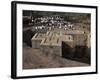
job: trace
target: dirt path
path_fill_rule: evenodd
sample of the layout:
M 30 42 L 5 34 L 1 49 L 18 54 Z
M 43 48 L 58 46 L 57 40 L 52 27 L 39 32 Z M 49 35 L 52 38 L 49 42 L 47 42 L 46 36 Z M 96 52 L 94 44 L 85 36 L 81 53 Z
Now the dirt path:
M 69 67 L 84 66 L 89 66 L 89 64 L 79 62 L 67 59 L 63 58 L 59 56 L 52 55 L 50 54 L 51 55 L 46 55 L 43 53 L 38 49 L 33 49 L 28 47 L 24 47 L 26 48 L 23 48 L 23 69 L 32 69 L 36 68 L 34 69 L 41 68 L 52 68 L 65 67 Z

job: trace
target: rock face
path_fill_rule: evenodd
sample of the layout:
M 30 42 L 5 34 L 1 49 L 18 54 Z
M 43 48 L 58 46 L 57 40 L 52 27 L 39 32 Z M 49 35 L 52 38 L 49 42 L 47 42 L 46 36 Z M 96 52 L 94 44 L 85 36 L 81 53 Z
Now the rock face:
M 31 30 L 26 30 L 28 31 L 23 31 L 23 42 L 27 44 L 28 46 L 32 47 L 31 39 L 34 35 L 35 33 Z

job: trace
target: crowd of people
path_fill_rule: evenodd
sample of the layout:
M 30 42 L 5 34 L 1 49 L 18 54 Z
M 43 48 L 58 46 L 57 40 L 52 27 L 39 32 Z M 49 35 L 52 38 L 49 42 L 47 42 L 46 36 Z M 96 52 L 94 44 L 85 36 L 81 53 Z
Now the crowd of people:
M 56 15 L 52 15 L 54 16 L 46 16 L 34 18 L 35 17 L 30 17 L 30 19 L 28 23 L 28 25 L 30 25 L 34 26 L 35 29 L 41 29 L 46 28 L 50 30 L 56 28 L 62 28 L 66 30 L 66 29 L 71 28 L 72 28 L 74 24 L 71 23 L 71 22 L 64 20 L 64 18 L 60 16 Z M 25 24 L 27 20 L 24 20 L 24 22 Z

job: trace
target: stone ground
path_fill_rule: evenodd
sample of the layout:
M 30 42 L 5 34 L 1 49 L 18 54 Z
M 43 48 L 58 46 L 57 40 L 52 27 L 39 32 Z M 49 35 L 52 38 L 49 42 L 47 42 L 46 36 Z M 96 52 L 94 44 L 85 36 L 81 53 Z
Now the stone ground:
M 40 51 L 39 49 L 35 49 L 28 47 L 24 47 L 23 50 L 23 69 L 31 69 L 46 68 L 53 68 L 68 67 L 76 67 L 85 66 L 89 66 L 89 64 L 84 63 L 72 60 L 63 58 L 59 56 L 49 54 L 45 54 Z

